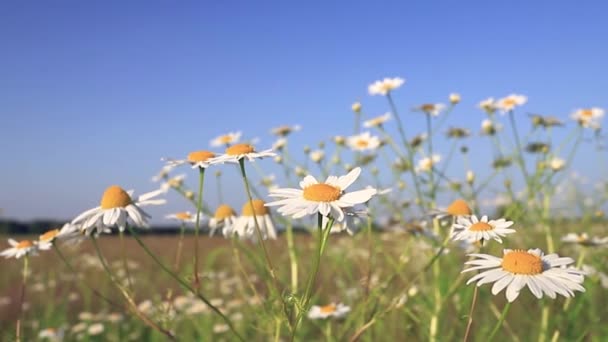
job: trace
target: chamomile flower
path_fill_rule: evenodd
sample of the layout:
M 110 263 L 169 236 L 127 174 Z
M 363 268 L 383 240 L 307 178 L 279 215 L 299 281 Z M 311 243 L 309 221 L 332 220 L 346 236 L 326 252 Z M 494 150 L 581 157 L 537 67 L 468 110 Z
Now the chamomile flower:
M 213 216 L 209 219 L 210 235 L 213 235 L 217 229 L 222 229 L 224 237 L 230 236 L 233 230 L 234 224 L 236 221 L 237 217 L 236 213 L 233 208 L 226 204 L 222 204 L 218 206 Z
M 232 132 L 222 135 L 219 136 L 212 140 L 211 139 L 210 145 L 213 147 L 223 147 L 221 146 L 227 147 L 233 144 L 238 143 L 241 137 L 242 133 L 243 132 L 237 131 L 239 132 Z
M 362 108 L 362 106 L 360 102 L 354 102 L 351 107 L 352 111 L 356 113 L 360 113 Z
M 442 111 L 446 109 L 446 105 L 439 103 L 436 104 L 428 103 L 426 104 L 421 105 L 418 107 L 414 108 L 414 111 L 419 111 L 432 116 L 438 116 Z
M 271 132 L 274 135 L 281 137 L 285 137 L 292 133 L 300 130 L 302 126 L 298 125 L 293 125 L 295 126 L 280 126 L 272 129 Z
M 566 163 L 565 160 L 562 159 L 557 157 L 553 157 L 549 162 L 549 165 L 552 171 L 556 172 L 561 170 L 565 167 Z
M 255 148 L 249 144 L 236 144 L 227 148 L 224 154 L 217 157 L 213 158 L 212 163 L 223 163 L 227 162 L 238 163 L 241 159 L 246 158 L 250 161 L 254 161 L 256 159 L 260 159 L 266 157 L 273 157 L 277 155 L 271 150 L 273 149 L 268 149 L 260 152 L 256 152 Z
M 272 150 L 280 151 L 281 150 L 287 145 L 287 139 L 283 137 L 279 137 L 272 145 Z
M 452 105 L 456 105 L 457 104 L 461 101 L 461 97 L 460 94 L 456 93 L 453 93 L 449 94 L 449 100 Z
M 392 91 L 402 86 L 405 82 L 405 80 L 401 78 L 397 77 L 395 78 L 385 78 L 382 80 L 375 81 L 375 82 L 368 86 L 368 91 L 370 95 L 387 95 Z
M 516 107 L 524 105 L 528 100 L 526 96 L 518 94 L 511 94 L 507 96 L 496 101 L 495 105 L 502 113 L 506 113 L 515 109 Z
M 194 223 L 196 220 L 196 215 L 194 215 L 188 211 L 184 211 L 186 212 L 179 212 L 171 214 L 166 215 L 165 218 L 175 220 L 185 224 L 188 223 Z
M 36 243 L 29 240 L 23 240 L 19 242 L 12 239 L 7 239 L 11 247 L 0 252 L 0 256 L 7 258 L 14 258 L 18 259 L 25 255 L 37 255 L 38 247 Z
M 71 223 L 65 223 L 61 228 L 55 229 L 50 230 L 39 236 L 38 247 L 41 250 L 49 250 L 55 243 L 58 240 L 66 241 L 75 239 L 80 240 L 83 236 L 80 232 L 79 227 Z
M 167 179 L 169 175 L 169 174 L 173 169 L 176 166 L 172 165 L 164 165 L 161 169 L 158 174 L 152 177 L 152 182 L 158 182 L 164 179 Z
M 325 156 L 325 152 L 322 150 L 314 150 L 309 153 L 309 156 L 312 161 L 316 163 L 318 163 L 322 162 Z
M 38 338 L 41 339 L 49 341 L 61 341 L 64 339 L 65 331 L 63 328 L 46 328 L 39 331 Z
M 377 195 L 377 190 L 372 188 L 367 188 L 362 190 L 351 192 L 344 192 L 348 187 L 354 183 L 361 173 L 361 169 L 357 167 L 344 176 L 339 177 L 333 176 L 329 176 L 324 183 L 320 183 L 311 175 L 306 176 L 300 183 L 301 189 L 282 188 L 271 190 L 269 196 L 281 199 L 265 204 L 268 206 L 280 206 L 278 212 L 285 216 L 291 216 L 294 218 L 301 218 L 307 215 L 311 215 L 318 213 L 324 216 L 331 216 L 338 222 L 343 221 L 345 217 L 344 208 L 351 208 L 358 204 L 362 204 L 370 200 L 372 196 Z
M 494 98 L 490 97 L 479 102 L 478 107 L 485 111 L 487 114 L 491 114 L 495 113 L 497 109 L 496 104 Z
M 160 185 L 160 189 L 165 192 L 172 188 L 177 189 L 181 188 L 183 186 L 184 180 L 187 176 L 185 174 L 181 174 L 176 176 L 175 176 L 168 179 Z
M 472 211 L 466 201 L 462 199 L 457 199 L 452 202 L 446 207 L 431 211 L 431 215 L 440 218 L 451 216 L 456 218 L 462 216 L 466 217 L 471 215 Z
M 569 233 L 561 238 L 561 242 L 572 244 L 578 244 L 583 246 L 590 247 L 604 246 L 608 245 L 608 237 L 600 238 L 596 236 L 591 237 L 586 233 L 577 234 L 575 233 Z
M 583 127 L 593 128 L 595 129 L 600 128 L 600 121 L 604 114 L 605 113 L 603 109 L 596 107 L 590 108 L 578 109 L 572 113 L 571 117 L 579 123 Z
M 138 227 L 148 227 L 147 220 L 150 216 L 139 207 L 150 205 L 160 205 L 166 202 L 164 199 L 152 199 L 164 192 L 162 190 L 158 190 L 141 195 L 134 200 L 132 197 L 133 191 L 127 191 L 116 185 L 112 185 L 106 189 L 102 196 L 99 206 L 84 212 L 72 220 L 72 224 L 81 224 L 80 229 L 88 235 L 92 232 L 102 233 L 105 229 L 109 229 L 117 226 L 120 231 L 125 231 L 128 218 Z
M 363 122 L 363 126 L 367 128 L 376 127 L 381 127 L 385 123 L 391 118 L 391 114 L 390 112 L 386 112 L 386 113 L 380 116 L 367 120 Z
M 436 164 L 440 162 L 441 158 L 441 156 L 437 154 L 435 154 L 431 156 L 433 157 L 426 157 L 421 159 L 418 163 L 416 168 L 415 169 L 416 172 L 430 172 Z
M 499 124 L 494 124 L 491 120 L 487 119 L 484 119 L 481 124 L 481 131 L 482 135 L 494 135 L 503 127 Z
M 323 319 L 331 317 L 334 318 L 343 318 L 351 309 L 350 307 L 345 305 L 342 303 L 333 303 L 323 306 L 313 305 L 308 313 L 308 319 Z
M 493 239 L 501 244 L 502 242 L 501 238 L 508 234 L 515 233 L 515 229 L 509 229 L 509 227 L 513 225 L 513 221 L 508 221 L 503 218 L 496 220 L 488 220 L 488 217 L 484 215 L 479 219 L 474 215 L 469 216 L 458 216 L 456 223 L 453 226 L 453 231 L 450 237 L 454 240 L 462 240 L 470 242 L 480 241 L 482 240 L 486 241 Z
M 163 158 L 163 160 L 166 160 L 168 165 L 173 167 L 185 164 L 190 164 L 192 168 L 206 168 L 213 164 L 212 160 L 215 156 L 215 153 L 205 150 L 197 150 L 189 153 L 185 159 L 178 160 L 167 158 Z
M 241 216 L 237 218 L 234 224 L 233 232 L 240 236 L 254 239 L 257 235 L 256 231 L 256 219 L 259 226 L 263 238 L 277 239 L 277 235 L 275 227 L 269 214 L 269 210 L 266 207 L 264 201 L 258 199 L 254 199 L 250 202 L 246 202 L 242 208 Z
M 489 283 L 494 283 L 491 291 L 494 296 L 506 288 L 506 297 L 509 302 L 513 302 L 519 295 L 521 290 L 526 286 L 534 296 L 540 299 L 544 294 L 554 299 L 557 293 L 565 297 L 574 297 L 574 291 L 586 292 L 582 284 L 585 272 L 568 266 L 575 262 L 571 257 L 560 257 L 556 254 L 545 255 L 540 249 L 518 250 L 504 249 L 502 258 L 484 254 L 472 254 L 468 255 L 477 258 L 464 263 L 473 266 L 461 272 L 484 270 L 467 281 L 467 285 L 477 281 L 477 286 Z
M 370 132 L 365 132 L 360 134 L 348 137 L 346 143 L 348 147 L 355 151 L 359 151 L 376 150 L 381 144 L 380 139 L 376 136 L 371 136 Z

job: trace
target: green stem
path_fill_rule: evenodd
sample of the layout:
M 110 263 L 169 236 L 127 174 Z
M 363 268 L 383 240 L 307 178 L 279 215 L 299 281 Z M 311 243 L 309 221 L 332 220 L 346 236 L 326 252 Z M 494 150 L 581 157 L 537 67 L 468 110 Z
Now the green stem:
M 538 339 L 539 342 L 543 342 L 546 341 L 549 319 L 549 306 L 547 303 L 543 303 L 543 305 L 541 317 L 541 326 Z
M 494 338 L 496 334 L 500 329 L 504 322 L 511 305 L 511 302 L 507 302 L 507 304 L 505 304 L 504 308 L 499 320 L 497 322 L 492 331 L 487 339 L 484 340 L 488 341 L 493 341 Z
M 198 263 L 199 259 L 199 239 L 200 221 L 202 202 L 203 195 L 204 183 L 205 168 L 199 166 L 199 186 L 197 204 L 197 208 L 195 228 L 194 256 L 194 281 L 197 291 L 200 286 L 199 271 Z
M 289 220 L 286 225 L 286 236 L 290 263 L 291 277 L 291 292 L 295 294 L 298 290 L 298 264 L 297 255 L 294 242 L 293 229 L 293 225 L 291 220 Z
M 124 239 L 124 233 L 123 231 L 119 231 L 119 236 L 121 247 L 121 257 L 123 265 L 123 267 L 125 271 L 125 275 L 127 279 L 128 289 L 133 292 L 133 285 L 127 261 L 126 255 L 126 251 Z
M 117 304 L 102 294 L 94 288 L 87 282 L 83 281 L 84 285 L 97 296 L 105 301 L 112 306 L 116 308 L 121 309 L 121 306 Z M 54 243 L 53 248 L 57 254 L 67 267 L 69 271 L 73 274 L 77 274 L 78 273 L 56 245 Z
M 175 267 L 175 272 L 179 273 L 179 268 L 181 259 L 183 244 L 184 235 L 185 231 L 185 226 L 186 226 L 184 222 L 182 222 L 180 228 L 180 237 L 179 237 L 177 249 L 176 253 L 175 262 L 174 269 Z
M 218 308 L 212 304 L 210 302 L 207 298 L 203 296 L 200 292 L 189 285 L 186 281 L 181 278 L 160 261 L 156 255 L 150 251 L 146 244 L 142 241 L 136 231 L 132 227 L 128 226 L 128 229 L 142 249 L 149 255 L 158 266 L 169 275 L 189 291 L 196 296 L 202 301 L 211 309 L 222 318 L 231 330 L 240 341 L 245 341 L 236 330 L 229 318 Z

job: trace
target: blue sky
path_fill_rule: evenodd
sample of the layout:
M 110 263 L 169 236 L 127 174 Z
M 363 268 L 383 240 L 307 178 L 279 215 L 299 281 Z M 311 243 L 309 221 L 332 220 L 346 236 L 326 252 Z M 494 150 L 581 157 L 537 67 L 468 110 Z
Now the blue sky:
M 52 2 L 1 2 L 0 7 L 0 39 L 3 48 L 0 63 L 0 145 L 3 159 L 0 181 L 0 205 L 5 216 L 18 219 L 47 218 L 68 219 L 97 204 L 105 187 L 114 183 L 143 192 L 156 188 L 149 180 L 162 165 L 160 157 L 185 155 L 189 151 L 207 148 L 212 137 L 240 129 L 246 138 L 260 137 L 260 147 L 269 147 L 273 140 L 268 130 L 282 124 L 300 124 L 304 129 L 293 137 L 292 146 L 312 145 L 336 134 L 349 135 L 352 131 L 351 103 L 359 99 L 370 117 L 389 110 L 382 98 L 367 96 L 367 85 L 378 78 L 399 76 L 408 81 L 394 96 L 410 132 L 421 132 L 423 120 L 408 109 L 424 102 L 445 102 L 449 92 L 461 93 L 464 101 L 452 115 L 451 122 L 477 131 L 484 114 L 475 107 L 478 101 L 489 96 L 501 97 L 513 92 L 529 95 L 529 102 L 522 112 L 538 112 L 566 118 L 573 109 L 592 106 L 607 108 L 608 79 L 605 14 L 608 6 L 602 1 L 560 2 L 551 1 L 387 2 L 227 2 L 109 1 L 97 2 L 58 1 Z M 169 206 L 151 211 L 157 219 L 171 211 L 187 208 L 186 202 L 171 196 Z M 577 164 L 593 177 L 600 176 L 589 157 L 582 153 Z M 186 169 L 190 185 L 195 185 L 196 175 Z M 239 208 L 242 198 L 236 195 L 232 203 Z M 272 168 L 272 161 L 262 161 L 261 167 Z M 207 182 L 211 199 L 214 184 Z M 241 189 L 238 181 L 227 188 Z M 484 168 L 488 162 L 480 162 L 476 166 Z

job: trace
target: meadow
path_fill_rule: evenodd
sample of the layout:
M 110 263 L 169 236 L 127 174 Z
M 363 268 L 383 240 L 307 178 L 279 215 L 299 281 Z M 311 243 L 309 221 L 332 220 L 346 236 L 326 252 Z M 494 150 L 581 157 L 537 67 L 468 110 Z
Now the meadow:
M 168 341 L 398 341 L 604 341 L 608 337 L 606 295 L 608 286 L 606 221 L 607 179 L 589 180 L 573 161 L 579 154 L 592 155 L 600 169 L 608 167 L 601 125 L 604 110 L 585 106 L 562 118 L 525 112 L 527 96 L 515 94 L 481 101 L 477 109 L 486 115 L 479 128 L 453 126 L 458 122 L 460 94 L 449 94 L 445 103 L 399 104 L 395 96 L 406 80 L 387 77 L 368 86 L 369 96 L 386 102 L 387 113 L 376 117 L 365 112 L 365 103 L 352 104 L 352 129 L 310 146 L 291 146 L 290 137 L 306 127 L 284 126 L 271 130 L 277 141 L 263 149 L 237 131 L 213 139 L 209 150 L 185 151 L 182 159 L 163 158 L 164 166 L 154 179 L 159 189 L 145 194 L 128 192 L 128 185 L 110 185 L 100 197 L 100 205 L 39 236 L 7 236 L 13 242 L 2 251 L 0 286 L 0 340 Z M 182 227 L 174 236 L 143 235 L 150 219 L 144 208 L 163 205 L 166 193 L 175 192 L 189 201 L 191 207 L 167 216 Z M 242 208 L 219 204 L 205 197 L 205 187 L 220 187 L 225 182 L 242 183 Z M 197 181 L 191 189 L 177 170 L 188 172 Z M 225 168 L 238 168 L 238 179 L 226 179 Z M 419 118 L 423 128 L 414 132 L 409 117 Z M 263 170 L 271 164 L 282 174 L 276 177 Z M 488 147 L 489 156 L 477 153 L 480 142 Z M 484 169 L 472 168 L 482 158 Z

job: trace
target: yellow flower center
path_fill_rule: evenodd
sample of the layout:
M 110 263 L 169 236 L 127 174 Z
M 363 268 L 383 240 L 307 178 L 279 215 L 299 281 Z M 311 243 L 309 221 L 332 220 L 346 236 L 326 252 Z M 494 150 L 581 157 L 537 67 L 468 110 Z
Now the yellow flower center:
M 503 270 L 516 274 L 530 275 L 534 275 L 539 274 L 543 272 L 543 263 L 541 257 L 531 253 L 521 250 L 515 250 L 504 255 L 502 262 L 502 266 Z
M 218 220 L 222 220 L 226 218 L 231 216 L 235 216 L 236 214 L 233 209 L 229 206 L 225 204 L 221 204 L 216 210 L 214 216 L 214 218 Z M 245 206 L 249 207 L 248 205 Z
M 250 153 L 255 152 L 254 147 L 248 144 L 236 144 L 226 149 L 226 154 L 231 155 L 238 155 Z
M 268 209 L 264 206 L 265 202 L 259 199 L 255 199 L 243 205 L 242 210 L 242 215 L 245 216 L 254 216 L 254 212 L 256 216 L 260 216 L 267 215 L 268 213 Z M 253 211 L 252 209 L 253 206 Z
M 15 248 L 18 249 L 25 249 L 33 246 L 33 244 L 32 242 L 28 240 L 26 240 L 19 242 Z
M 329 314 L 334 312 L 337 310 L 337 306 L 334 304 L 331 304 L 327 305 L 320 307 L 320 312 L 325 314 Z
M 102 197 L 101 202 L 101 209 L 108 209 L 121 207 L 123 208 L 132 203 L 132 200 L 128 193 L 120 187 L 116 185 L 112 185 L 106 189 Z
M 469 229 L 471 231 L 489 231 L 494 230 L 494 227 L 491 225 L 485 222 L 478 222 L 473 224 L 472 224 Z
M 39 236 L 39 241 L 45 242 L 54 240 L 54 239 L 59 233 L 59 229 L 52 229 L 54 230 L 50 230 Z
M 591 118 L 593 115 L 593 111 L 590 109 L 584 109 L 580 111 L 580 115 L 583 117 L 587 118 Z
M 447 209 L 446 212 L 451 215 L 454 216 L 471 215 L 471 210 L 465 201 L 461 199 L 457 199 L 450 204 Z
M 358 139 L 355 144 L 357 147 L 364 148 L 369 146 L 369 142 L 367 140 L 363 139 Z
M 323 183 L 313 184 L 307 187 L 303 191 L 303 197 L 307 200 L 318 202 L 330 202 L 338 200 L 342 194 L 342 190 L 337 187 Z
M 288 134 L 292 131 L 292 128 L 288 126 L 280 126 L 274 130 L 275 134 L 279 135 L 284 136 Z
M 430 112 L 435 110 L 435 105 L 433 104 L 424 104 L 420 107 L 422 111 L 426 112 Z
M 203 162 L 209 159 L 214 157 L 215 155 L 214 153 L 209 151 L 202 150 L 200 151 L 196 151 L 189 153 L 187 158 L 190 163 L 194 164 L 198 162 Z
M 228 144 L 232 142 L 233 141 L 233 137 L 230 135 L 223 135 L 218 138 L 218 140 L 224 144 Z
M 507 98 L 503 100 L 503 106 L 507 108 L 511 108 L 515 106 L 516 104 L 516 103 L 515 99 L 511 98 Z
M 175 217 L 180 220 L 189 220 L 193 217 L 192 216 L 190 213 L 186 212 L 179 212 L 175 214 Z

